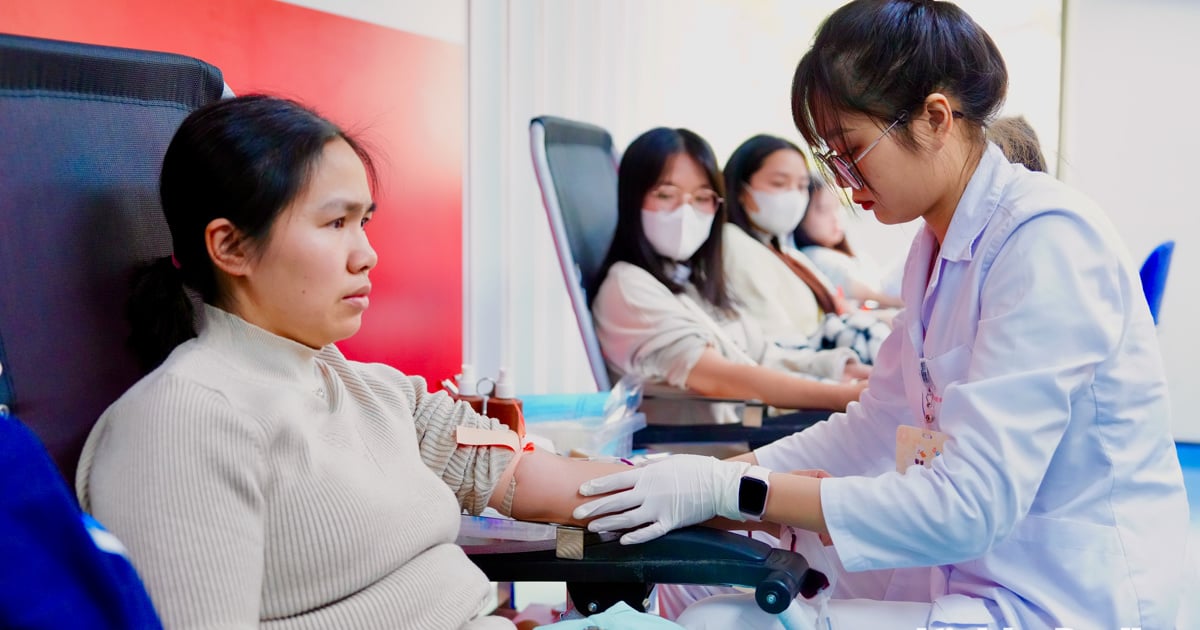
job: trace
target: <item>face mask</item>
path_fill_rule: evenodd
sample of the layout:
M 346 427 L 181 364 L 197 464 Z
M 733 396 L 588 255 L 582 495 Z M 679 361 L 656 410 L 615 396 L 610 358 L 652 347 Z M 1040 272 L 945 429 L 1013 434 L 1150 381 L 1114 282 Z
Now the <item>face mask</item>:
M 642 210 L 642 226 L 647 239 L 658 254 L 675 261 L 687 261 L 708 238 L 715 214 L 700 213 L 689 204 L 684 204 L 674 210 L 668 211 L 660 211 Z
M 784 192 L 764 192 L 747 188 L 759 211 L 751 213 L 747 208 L 747 215 L 756 227 L 772 235 L 779 235 L 791 233 L 804 217 L 809 199 L 808 191 L 792 190 Z

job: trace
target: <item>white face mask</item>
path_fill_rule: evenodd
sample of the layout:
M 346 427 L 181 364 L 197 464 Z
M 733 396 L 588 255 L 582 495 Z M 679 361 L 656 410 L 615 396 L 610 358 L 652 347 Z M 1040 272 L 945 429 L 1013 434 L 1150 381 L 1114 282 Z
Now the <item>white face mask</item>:
M 696 210 L 688 203 L 670 211 L 662 211 L 642 210 L 642 226 L 647 239 L 658 254 L 675 261 L 687 261 L 708 238 L 715 214 L 705 214 Z
M 806 190 L 791 190 L 783 192 L 763 192 L 746 187 L 758 209 L 758 213 L 747 210 L 747 215 L 752 223 L 761 230 L 773 235 L 790 234 L 804 217 L 810 197 Z

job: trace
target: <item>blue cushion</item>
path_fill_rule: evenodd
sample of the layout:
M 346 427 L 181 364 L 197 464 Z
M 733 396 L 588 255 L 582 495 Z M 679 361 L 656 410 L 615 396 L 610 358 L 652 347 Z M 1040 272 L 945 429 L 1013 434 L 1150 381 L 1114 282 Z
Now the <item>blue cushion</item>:
M 1143 264 L 1139 273 L 1145 295 L 1155 324 L 1158 324 L 1162 301 L 1174 247 L 1174 241 L 1166 241 L 1155 248 Z
M 118 541 L 93 520 L 83 514 L 40 441 L 26 426 L 11 417 L 0 416 L 0 559 L 0 628 L 36 628 L 125 629 L 162 628 L 146 591 Z

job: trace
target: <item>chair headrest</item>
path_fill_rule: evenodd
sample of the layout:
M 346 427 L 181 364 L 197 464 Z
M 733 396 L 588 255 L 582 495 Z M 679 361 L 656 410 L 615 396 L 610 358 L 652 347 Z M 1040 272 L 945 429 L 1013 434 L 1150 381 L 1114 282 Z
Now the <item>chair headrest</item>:
M 6 404 L 39 435 L 68 479 L 73 480 L 75 462 L 89 429 L 105 408 L 142 375 L 125 342 L 129 331 L 123 315 L 130 274 L 137 265 L 172 252 L 170 236 L 159 205 L 158 176 L 167 145 L 184 117 L 198 106 L 221 98 L 224 83 L 220 71 L 205 62 L 177 55 L 4 35 L 0 35 L 0 173 L 0 346 L 0 404 Z

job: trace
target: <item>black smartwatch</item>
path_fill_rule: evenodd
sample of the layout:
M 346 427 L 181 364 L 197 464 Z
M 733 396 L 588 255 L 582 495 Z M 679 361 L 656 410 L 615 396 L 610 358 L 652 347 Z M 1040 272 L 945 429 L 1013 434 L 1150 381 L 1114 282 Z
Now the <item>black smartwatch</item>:
M 760 466 L 752 466 L 741 476 L 738 494 L 738 503 L 739 511 L 750 520 L 759 521 L 765 511 L 769 488 L 769 480 L 770 470 Z

